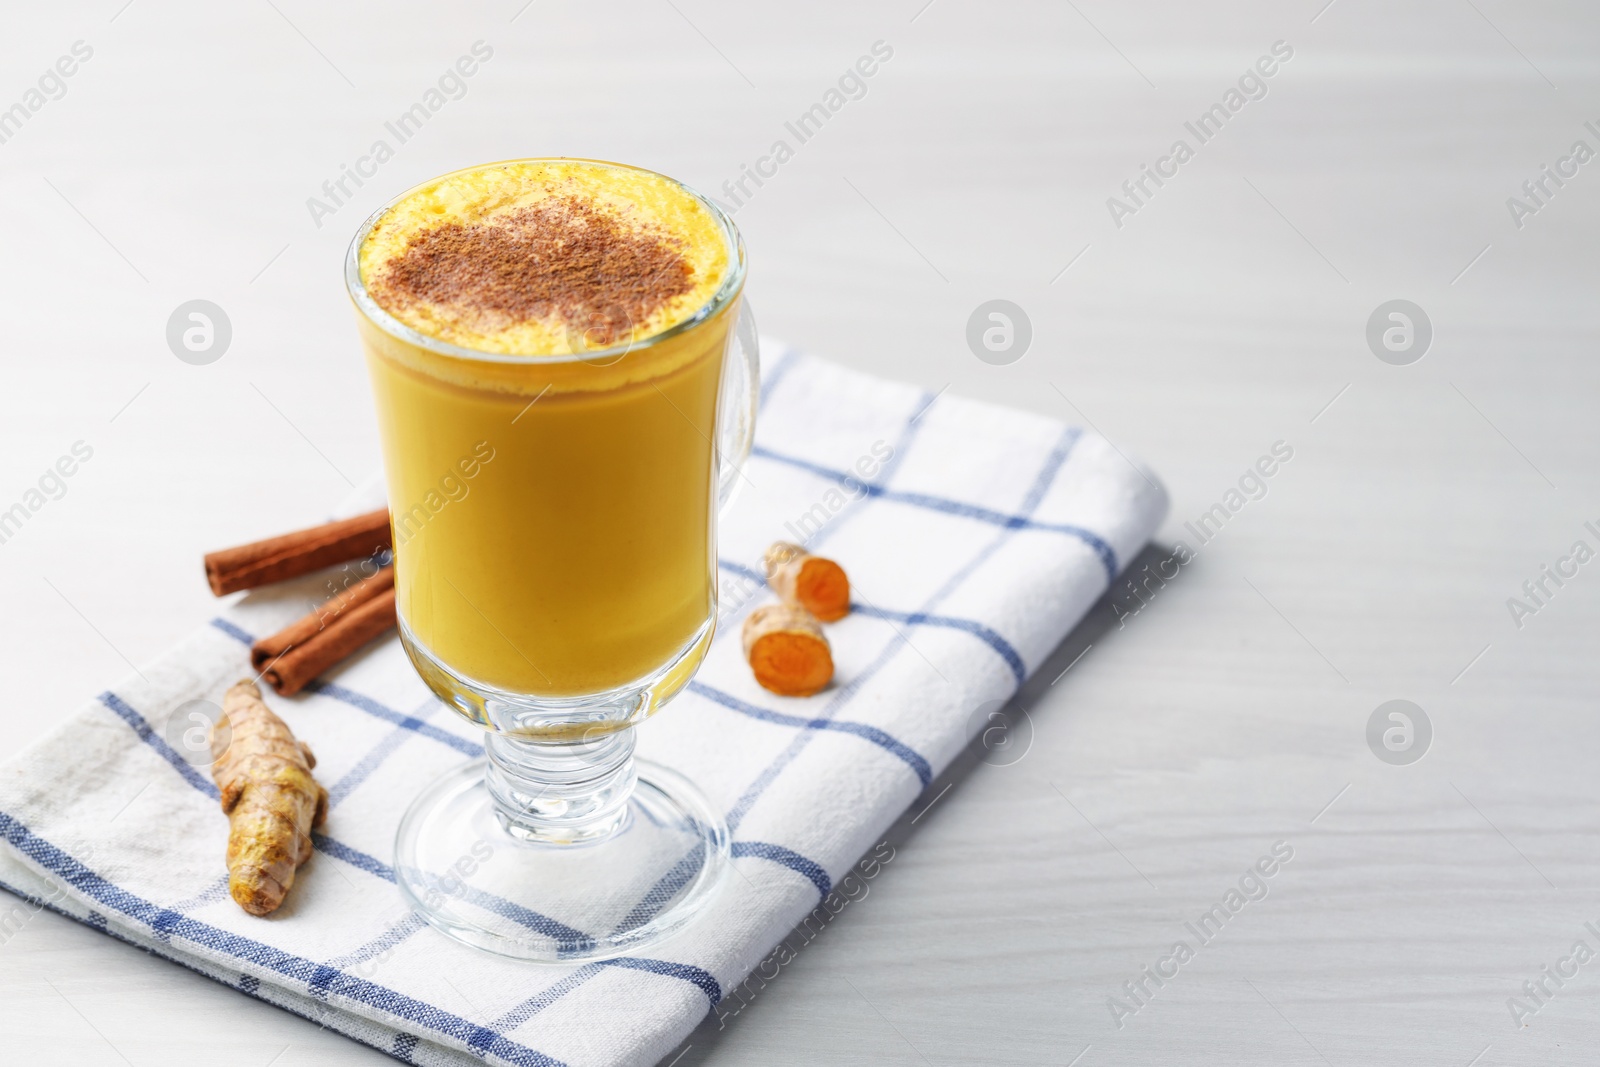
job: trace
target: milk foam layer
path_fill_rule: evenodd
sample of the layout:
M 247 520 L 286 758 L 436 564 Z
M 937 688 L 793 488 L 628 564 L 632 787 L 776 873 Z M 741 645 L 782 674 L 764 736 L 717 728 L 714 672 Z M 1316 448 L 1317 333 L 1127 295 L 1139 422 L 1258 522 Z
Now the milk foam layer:
M 499 355 L 560 356 L 648 339 L 684 322 L 710 303 L 730 271 L 729 237 L 706 205 L 678 183 L 648 171 L 582 160 L 531 160 L 495 164 L 454 173 L 417 188 L 394 205 L 374 224 L 358 252 L 361 281 L 375 301 L 398 320 L 425 335 L 466 348 Z

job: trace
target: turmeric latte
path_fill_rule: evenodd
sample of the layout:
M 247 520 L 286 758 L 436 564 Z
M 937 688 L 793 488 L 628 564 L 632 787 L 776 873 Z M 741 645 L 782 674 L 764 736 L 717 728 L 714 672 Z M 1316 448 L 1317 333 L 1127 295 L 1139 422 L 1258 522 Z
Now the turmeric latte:
M 374 299 L 400 321 L 426 335 L 483 352 L 522 355 L 557 355 L 648 338 L 683 322 L 708 302 L 729 268 L 728 248 L 718 223 L 703 203 L 677 183 L 651 172 L 584 161 L 546 160 L 505 163 L 451 174 L 412 191 L 372 227 L 359 253 L 362 277 Z
M 731 230 L 713 209 L 678 183 L 649 171 L 581 160 L 531 160 L 489 165 L 445 176 L 405 194 L 376 218 L 358 249 L 360 321 L 377 403 L 395 537 L 397 606 L 406 640 L 456 675 L 508 693 L 555 698 L 584 697 L 636 683 L 708 642 L 713 609 L 716 403 L 729 327 L 734 320 L 742 269 Z

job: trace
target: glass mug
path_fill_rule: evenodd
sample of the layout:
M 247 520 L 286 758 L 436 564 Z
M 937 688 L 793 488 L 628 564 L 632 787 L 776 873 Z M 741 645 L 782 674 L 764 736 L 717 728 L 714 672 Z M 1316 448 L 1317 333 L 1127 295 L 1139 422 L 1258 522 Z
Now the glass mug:
M 747 256 L 734 224 L 713 201 L 674 183 L 709 211 L 726 246 L 726 273 L 712 297 L 686 320 L 652 337 L 609 347 L 582 331 L 568 330 L 570 356 L 517 356 L 468 349 L 416 331 L 378 305 L 362 278 L 360 252 L 373 228 L 410 190 L 375 213 L 358 231 L 346 260 L 346 283 L 356 309 L 377 407 L 393 530 L 400 641 L 419 674 L 442 701 L 484 729 L 486 756 L 450 772 L 424 789 L 399 824 L 395 865 L 400 890 L 423 919 L 462 942 L 522 959 L 595 959 L 630 951 L 677 930 L 710 898 L 729 862 L 725 823 L 689 783 L 668 769 L 633 757 L 634 728 L 687 685 L 709 650 L 717 615 L 716 516 L 732 497 L 753 438 L 759 371 L 755 321 L 741 301 Z M 562 160 L 620 178 L 649 173 L 598 161 Z

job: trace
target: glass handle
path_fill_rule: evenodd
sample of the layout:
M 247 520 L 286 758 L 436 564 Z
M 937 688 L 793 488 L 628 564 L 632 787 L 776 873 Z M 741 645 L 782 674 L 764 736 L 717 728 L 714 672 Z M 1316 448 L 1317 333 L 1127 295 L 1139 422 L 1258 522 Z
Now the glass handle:
M 760 370 L 759 341 L 755 318 L 748 302 L 744 300 L 741 304 L 724 363 L 718 416 L 717 443 L 719 482 L 719 510 L 725 513 L 744 478 L 743 470 L 753 443 L 759 397 Z

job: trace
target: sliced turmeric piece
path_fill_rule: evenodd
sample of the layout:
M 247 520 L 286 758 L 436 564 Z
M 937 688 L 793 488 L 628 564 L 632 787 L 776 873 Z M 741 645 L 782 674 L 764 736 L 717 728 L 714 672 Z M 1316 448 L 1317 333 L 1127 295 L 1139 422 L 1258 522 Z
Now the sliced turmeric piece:
M 309 747 L 295 739 L 288 726 L 264 704 L 259 687 L 248 679 L 232 685 L 223 699 L 223 717 L 212 731 L 213 777 L 220 791 L 221 808 L 230 818 L 230 833 L 226 856 L 231 897 L 246 911 L 257 916 L 269 914 L 281 905 L 294 881 L 296 871 L 312 852 L 311 829 L 324 821 L 327 809 L 327 792 L 311 775 L 316 761 Z
M 823 689 L 833 677 L 834 669 L 830 646 L 818 622 L 803 607 L 788 603 L 777 603 L 757 608 L 745 621 L 742 632 L 743 650 L 757 681 L 769 691 L 786 696 L 809 696 Z
M 801 605 L 820 621 L 831 622 L 845 617 L 850 612 L 850 584 L 844 569 L 831 559 L 812 555 L 799 545 L 781 541 L 775 543 L 767 550 L 764 560 L 768 583 L 782 600 Z

